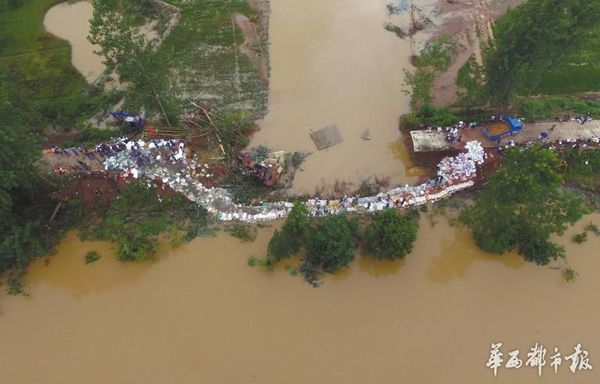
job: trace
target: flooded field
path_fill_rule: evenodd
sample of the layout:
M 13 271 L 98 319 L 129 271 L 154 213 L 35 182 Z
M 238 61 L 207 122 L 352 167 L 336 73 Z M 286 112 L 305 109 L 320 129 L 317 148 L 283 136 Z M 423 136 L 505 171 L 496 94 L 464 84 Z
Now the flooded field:
M 269 274 L 246 266 L 247 256 L 263 254 L 271 229 L 262 230 L 256 242 L 245 245 L 226 235 L 198 240 L 165 254 L 155 263 L 130 265 L 115 262 L 108 245 L 78 241 L 73 233 L 61 244 L 47 266 L 42 260 L 32 265 L 26 282 L 31 298 L 1 296 L 0 325 L 0 382 L 5 383 L 240 383 L 460 383 L 597 383 L 597 369 L 571 374 L 565 361 L 556 376 L 548 364 L 539 380 L 535 369 L 524 366 L 518 370 L 500 369 L 496 380 L 485 366 L 491 342 L 503 341 L 505 354 L 515 348 L 521 349 L 521 359 L 536 342 L 543 343 L 551 353 L 555 345 L 569 355 L 577 342 L 582 342 L 593 364 L 600 362 L 600 309 L 593 304 L 600 286 L 598 249 L 600 238 L 594 236 L 581 246 L 565 241 L 572 266 L 581 274 L 575 283 L 565 283 L 558 271 L 525 263 L 515 254 L 498 257 L 477 251 L 468 233 L 448 226 L 442 219 L 432 228 L 428 219 L 423 219 L 415 250 L 404 262 L 383 263 L 358 258 L 348 270 L 325 280 L 324 286 L 314 289 L 282 269 Z M 84 253 L 94 248 L 104 256 L 94 264 L 84 265 Z M 593 217 L 580 221 L 579 229 Z M 592 218 L 600 223 L 600 214 Z
M 405 173 L 405 164 L 394 155 L 388 145 L 400 137 L 398 126 L 398 116 L 408 111 L 408 97 L 405 92 L 403 68 L 409 68 L 410 43 L 383 29 L 384 23 L 388 19 L 385 1 L 341 0 L 312 0 L 299 2 L 292 0 L 272 0 L 269 30 L 271 75 L 268 113 L 260 125 L 261 129 L 252 140 L 251 146 L 263 144 L 276 149 L 314 152 L 303 165 L 304 171 L 297 174 L 294 184 L 296 192 L 314 193 L 316 187 L 330 188 L 336 180 L 358 183 L 369 176 L 389 176 L 393 182 L 414 180 Z M 342 144 L 317 152 L 308 132 L 333 124 L 337 125 L 343 139 Z M 368 128 L 372 137 L 369 142 L 360 138 Z
M 93 14 L 93 5 L 88 1 L 79 1 L 71 3 L 67 2 L 61 3 L 51 8 L 46 14 L 44 21 L 44 26 L 48 32 L 68 41 L 72 48 L 72 62 L 74 67 L 81 72 L 89 83 L 93 82 L 101 75 L 105 68 L 102 62 L 102 58 L 93 52 L 100 50 L 99 46 L 92 45 L 87 39 L 87 35 L 89 30 L 89 21 Z

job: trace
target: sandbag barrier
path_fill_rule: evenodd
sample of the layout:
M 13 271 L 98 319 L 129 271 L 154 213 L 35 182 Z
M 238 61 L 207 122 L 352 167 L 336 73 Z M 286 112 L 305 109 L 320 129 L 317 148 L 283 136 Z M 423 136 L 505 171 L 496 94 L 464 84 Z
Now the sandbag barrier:
M 269 202 L 259 205 L 242 205 L 234 203 L 232 194 L 224 188 L 207 188 L 195 177 L 191 176 L 200 165 L 194 161 L 188 162 L 184 154 L 184 143 L 176 140 L 167 140 L 133 141 L 126 138 L 119 138 L 108 144 L 113 148 L 120 148 L 119 152 L 108 152 L 104 165 L 106 170 L 118 170 L 126 177 L 145 178 L 150 186 L 153 181 L 161 183 L 184 195 L 188 199 L 202 206 L 219 220 L 224 221 L 258 222 L 274 220 L 286 217 L 293 205 L 291 201 Z M 324 199 L 312 198 L 304 201 L 311 215 L 316 217 L 346 212 L 361 213 L 376 212 L 391 208 L 408 208 L 439 200 L 474 185 L 477 165 L 484 162 L 484 151 L 479 141 L 466 142 L 467 152 L 442 159 L 438 166 L 438 176 L 420 185 L 399 187 L 369 197 L 345 196 L 340 199 Z

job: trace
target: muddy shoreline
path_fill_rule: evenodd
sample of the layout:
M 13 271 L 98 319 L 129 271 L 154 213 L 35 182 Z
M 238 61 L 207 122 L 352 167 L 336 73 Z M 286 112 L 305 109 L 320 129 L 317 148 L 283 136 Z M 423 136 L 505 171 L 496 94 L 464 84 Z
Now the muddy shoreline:
M 488 0 L 475 1 L 471 0 L 439 0 L 437 18 L 439 24 L 432 27 L 428 41 L 434 41 L 442 35 L 450 36 L 456 44 L 458 53 L 449 69 L 437 77 L 432 88 L 433 104 L 440 107 L 450 105 L 457 101 L 457 91 L 455 80 L 459 70 L 472 55 L 478 64 L 482 64 L 482 48 L 491 35 L 491 27 L 494 20 L 505 13 L 508 8 L 519 5 L 524 0 L 502 0 L 498 1 Z

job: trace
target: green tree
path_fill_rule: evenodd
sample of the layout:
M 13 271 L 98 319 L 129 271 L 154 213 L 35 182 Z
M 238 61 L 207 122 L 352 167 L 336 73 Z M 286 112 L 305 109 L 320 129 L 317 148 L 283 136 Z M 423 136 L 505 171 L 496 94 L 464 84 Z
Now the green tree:
M 430 103 L 432 98 L 431 89 L 438 74 L 444 71 L 452 64 L 457 52 L 456 47 L 448 36 L 442 35 L 435 43 L 429 44 L 423 49 L 420 56 L 415 61 L 415 71 L 411 72 L 405 70 L 405 82 L 410 88 L 411 101 L 411 105 L 415 110 L 426 104 Z
M 571 54 L 579 49 L 588 36 L 591 30 L 596 27 L 600 21 L 600 0 L 529 0 L 509 11 L 502 17 L 497 20 L 493 28 L 493 37 L 484 50 L 484 63 L 487 91 L 491 101 L 503 104 L 507 103 L 520 82 L 527 85 L 529 93 L 533 92 L 545 74 L 562 63 Z
M 310 227 L 310 222 L 309 213 L 306 205 L 298 201 L 296 201 L 287 217 L 285 222 L 282 227 L 281 231 L 276 230 L 267 247 L 267 257 L 275 261 L 287 258 L 299 252 L 305 243 Z
M 39 188 L 41 181 L 37 173 L 37 166 L 41 156 L 38 135 L 25 125 L 30 121 L 26 110 L 20 108 L 20 98 L 8 84 L 5 71 L 0 76 L 0 144 L 0 274 L 10 268 L 25 268 L 31 259 L 41 253 L 44 246 L 43 242 L 39 237 L 40 226 L 38 212 L 31 208 L 45 201 L 48 196 L 45 190 Z
M 306 251 L 306 258 L 314 268 L 331 273 L 335 272 L 340 268 L 349 264 L 354 259 L 354 249 L 358 232 L 358 224 L 356 220 L 350 220 L 344 215 L 335 215 L 324 218 L 310 235 L 307 240 Z
M 283 223 L 282 229 L 291 239 L 293 243 L 292 247 L 297 250 L 303 245 L 310 228 L 310 221 L 308 209 L 305 204 L 298 201 L 296 201 L 293 206 L 284 224 Z
M 390 209 L 375 214 L 370 225 L 365 229 L 364 238 L 364 250 L 366 254 L 375 256 L 380 259 L 390 259 L 403 258 L 412 251 L 418 228 L 418 225 L 414 217 L 403 215 L 395 210 Z
M 294 254 L 299 250 L 292 246 L 292 239 L 283 231 L 275 230 L 275 231 L 267 246 L 267 260 L 277 261 L 288 258 Z
M 459 70 L 455 81 L 457 88 L 457 94 L 459 98 L 459 102 L 464 106 L 465 111 L 469 111 L 474 106 L 483 104 L 484 102 L 483 96 L 484 96 L 482 68 L 478 64 L 472 55 L 467 61 Z
M 145 107 L 156 107 L 160 112 L 167 125 L 172 126 L 171 121 L 177 117 L 173 111 L 174 103 L 172 95 L 168 92 L 169 84 L 161 66 L 162 60 L 156 59 L 155 54 L 156 42 L 148 40 L 141 32 L 139 27 L 140 9 L 131 9 L 123 0 L 93 0 L 94 9 L 93 16 L 90 22 L 90 33 L 87 39 L 93 44 L 97 44 L 102 48 L 100 53 L 104 56 L 108 71 L 116 70 L 122 81 L 130 82 L 129 91 L 135 98 L 144 100 L 143 95 L 148 94 L 152 95 L 155 103 Z M 142 1 L 140 7 L 151 7 L 148 1 Z
M 589 209 L 578 195 L 561 190 L 563 178 L 559 170 L 561 162 L 556 152 L 536 146 L 526 149 L 513 149 L 506 154 L 501 168 L 482 189 L 476 198 L 474 205 L 464 210 L 459 217 L 462 222 L 472 229 L 476 243 L 484 250 L 500 254 L 516 248 L 528 261 L 533 261 L 539 264 L 546 264 L 551 260 L 564 255 L 564 249 L 548 241 L 551 234 L 563 234 L 565 229 L 580 219 Z

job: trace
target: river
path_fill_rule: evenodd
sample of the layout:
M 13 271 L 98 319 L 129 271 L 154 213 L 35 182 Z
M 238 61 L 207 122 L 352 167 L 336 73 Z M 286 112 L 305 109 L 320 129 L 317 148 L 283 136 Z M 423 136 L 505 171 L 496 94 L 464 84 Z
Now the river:
M 399 142 L 398 117 L 409 110 L 408 97 L 405 93 L 403 68 L 409 68 L 410 47 L 408 42 L 385 30 L 383 26 L 388 19 L 385 1 L 343 0 L 272 0 L 269 29 L 271 73 L 268 112 L 260 124 L 261 129 L 253 138 L 250 146 L 265 145 L 280 150 L 313 152 L 303 165 L 303 171 L 296 174 L 293 192 L 313 194 L 316 189 L 330 190 L 336 180 L 351 183 L 356 189 L 362 179 L 377 176 L 389 177 L 391 182 L 412 182 L 420 172 L 406 170 L 411 167 L 405 148 Z M 333 124 L 337 125 L 343 139 L 342 143 L 318 152 L 308 132 Z M 373 139 L 367 141 L 360 138 L 368 128 Z
M 155 263 L 123 264 L 115 261 L 108 244 L 79 241 L 71 232 L 47 264 L 42 260 L 33 264 L 26 278 L 30 298 L 1 296 L 0 324 L 0 382 L 5 383 L 226 383 L 439 383 L 530 383 L 538 381 L 536 370 L 526 366 L 518 370 L 500 369 L 497 380 L 485 366 L 491 342 L 504 342 L 505 353 L 519 347 L 522 357 L 535 342 L 544 343 L 552 353 L 555 345 L 568 354 L 578 341 L 589 351 L 592 364 L 600 362 L 600 309 L 592 304 L 600 287 L 598 250 L 600 238 L 593 236 L 581 246 L 565 240 L 571 266 L 581 274 L 575 283 L 564 283 L 559 271 L 526 263 L 516 254 L 493 256 L 478 251 L 467 231 L 450 227 L 442 219 L 434 226 L 424 217 L 414 251 L 404 261 L 383 263 L 359 258 L 350 267 L 338 275 L 326 278 L 321 288 L 313 288 L 282 268 L 270 274 L 247 266 L 247 256 L 263 254 L 272 229 L 261 230 L 255 243 L 245 244 L 226 235 L 198 239 L 175 250 L 165 251 Z M 595 370 L 570 374 L 565 362 L 556 376 L 547 365 L 543 374 L 543 383 L 591 383 L 599 381 Z M 96 264 L 84 265 L 83 256 L 92 248 L 104 255 Z M 577 229 L 592 220 L 600 224 L 600 214 L 583 219 Z

